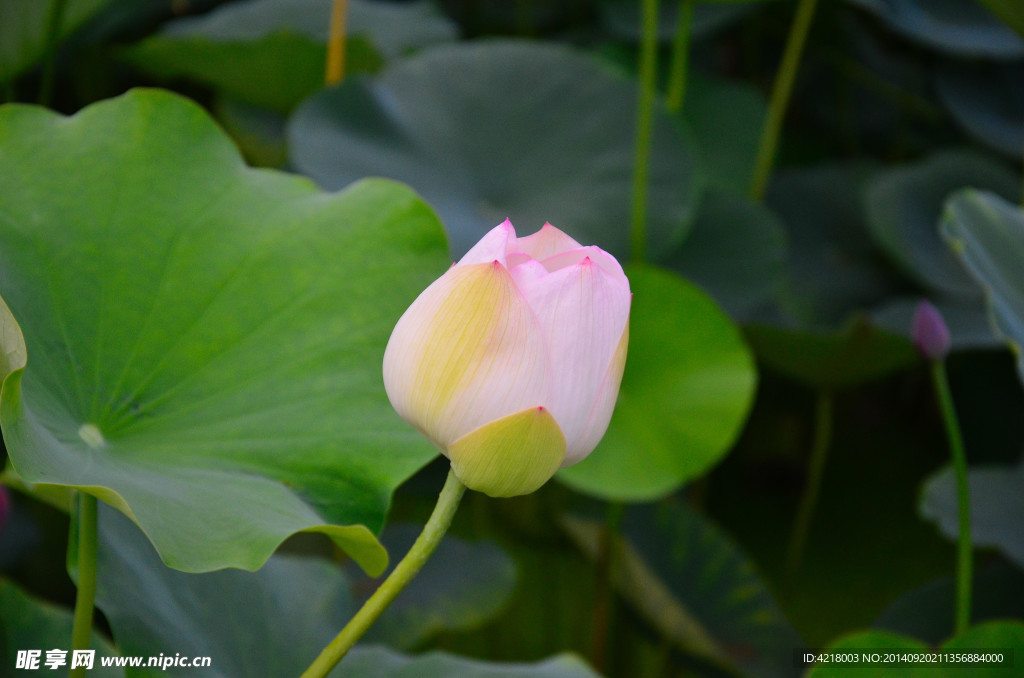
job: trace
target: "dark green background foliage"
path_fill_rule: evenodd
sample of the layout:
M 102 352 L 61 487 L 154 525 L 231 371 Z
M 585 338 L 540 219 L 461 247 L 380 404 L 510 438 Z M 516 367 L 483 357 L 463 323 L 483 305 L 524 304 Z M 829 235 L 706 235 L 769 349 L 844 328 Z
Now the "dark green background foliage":
M 778 151 L 765 192 L 752 189 L 766 119 L 783 109 L 771 96 L 800 0 L 660 0 L 654 34 L 643 26 L 640 0 L 349 0 L 345 80 L 323 86 L 331 0 L 0 0 L 0 420 L 6 457 L 0 518 L 0 676 L 13 675 L 17 649 L 69 647 L 77 559 L 65 559 L 76 491 L 101 499 L 95 646 L 101 655 L 209 655 L 213 664 L 201 676 L 298 676 L 409 546 L 429 513 L 447 470 L 446 460 L 390 409 L 379 374 L 385 343 L 403 309 L 484 233 L 508 216 L 524 236 L 547 222 L 620 258 L 634 291 L 628 362 L 615 415 L 596 452 L 532 495 L 499 501 L 470 492 L 433 560 L 332 676 L 772 677 L 848 675 L 834 667 L 795 666 L 792 653 L 803 648 L 1015 648 L 1024 662 L 1024 182 L 1024 6 L 1016 0 L 851 0 L 817 3 L 780 129 Z M 928 367 L 913 347 L 910 319 L 922 298 L 941 310 L 953 338 L 947 367 L 969 459 L 975 572 L 971 629 L 953 632 L 956 488 Z M 659 63 L 653 82 L 643 258 L 636 249 L 636 144 L 645 34 Z M 98 676 L 200 675 L 187 670 L 118 669 Z M 856 675 L 919 675 L 907 671 L 857 669 Z

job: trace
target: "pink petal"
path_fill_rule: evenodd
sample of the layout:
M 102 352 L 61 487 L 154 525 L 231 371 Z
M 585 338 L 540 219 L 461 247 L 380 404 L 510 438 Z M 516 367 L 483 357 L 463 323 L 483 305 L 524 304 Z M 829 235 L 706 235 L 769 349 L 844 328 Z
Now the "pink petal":
M 386 393 L 399 415 L 421 431 L 442 450 L 466 433 L 504 416 L 546 403 L 550 383 L 549 364 L 542 334 L 533 313 L 505 267 L 497 262 L 455 266 L 421 293 L 397 323 L 385 352 L 383 370 Z
M 540 230 L 528 236 L 516 240 L 516 248 L 538 260 L 542 260 L 564 251 L 581 248 L 580 244 L 562 231 L 546 222 Z
M 576 265 L 584 259 L 588 258 L 613 277 L 624 282 L 628 286 L 625 275 L 621 266 L 613 256 L 595 246 L 587 246 L 565 251 L 541 260 L 547 270 L 553 272 L 563 268 Z
M 548 272 L 541 263 L 533 259 L 527 259 L 526 261 L 517 265 L 509 270 L 517 286 L 521 289 L 523 289 L 540 279 L 548 275 Z
M 507 219 L 482 237 L 480 241 L 463 256 L 457 264 L 459 266 L 487 263 L 498 261 L 508 269 L 506 257 L 510 245 L 516 242 L 515 230 L 511 222 Z
M 606 432 L 612 416 L 618 396 L 625 365 L 628 346 L 629 331 L 628 322 L 604 377 L 584 428 L 585 433 L 576 443 L 573 455 L 567 454 L 561 466 L 569 466 L 582 460 L 596 447 Z
M 536 316 L 548 347 L 553 373 L 548 407 L 562 429 L 567 441 L 566 463 L 573 463 L 589 454 L 600 439 L 608 423 L 602 405 L 600 418 L 593 416 L 595 405 L 602 394 L 614 404 L 620 377 L 609 379 L 609 368 L 613 365 L 628 323 L 631 296 L 626 278 L 609 272 L 584 255 L 581 261 L 525 284 L 521 288 Z

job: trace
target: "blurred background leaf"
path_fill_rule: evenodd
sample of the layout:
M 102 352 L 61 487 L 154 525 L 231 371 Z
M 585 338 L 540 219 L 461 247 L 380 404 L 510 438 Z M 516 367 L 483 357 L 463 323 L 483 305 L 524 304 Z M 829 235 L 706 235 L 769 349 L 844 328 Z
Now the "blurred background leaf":
M 0 578 L 0 656 L 4 660 L 0 676 L 30 676 L 48 670 L 44 665 L 47 650 L 57 648 L 68 648 L 73 623 L 71 611 L 31 596 L 11 582 Z M 105 638 L 94 633 L 92 647 L 97 652 L 90 675 L 102 678 L 118 678 L 124 676 L 123 669 L 101 666 L 100 657 L 116 656 L 117 652 Z M 14 669 L 17 650 L 42 650 L 37 670 L 18 670 Z M 65 655 L 67 668 L 71 663 L 71 653 Z
M 622 517 L 621 540 L 611 547 L 611 582 L 630 605 L 672 646 L 724 671 L 759 677 L 794 676 L 798 673 L 792 663 L 792 651 L 803 646 L 799 637 L 790 627 L 749 559 L 709 521 L 678 503 L 667 503 L 656 506 L 631 507 Z M 601 549 L 601 523 L 570 516 L 563 519 L 563 527 L 577 545 L 590 557 L 598 560 Z
M 231 570 L 202 574 L 182 573 L 163 566 L 149 542 L 131 521 L 109 508 L 101 507 L 97 605 L 105 614 L 125 655 L 209 656 L 214 660 L 203 672 L 226 678 L 298 675 L 359 608 L 352 591 L 366 588 L 348 577 L 334 564 L 318 557 L 277 554 L 257 572 Z M 454 610 L 472 608 L 481 588 L 459 586 L 463 569 L 481 567 L 480 576 L 494 571 L 496 549 L 446 540 L 429 567 L 433 572 L 415 580 L 403 594 L 406 603 L 385 613 L 383 630 L 377 631 L 377 641 L 394 639 L 403 644 L 423 638 L 452 621 L 457 626 L 466 622 L 456 617 L 427 617 L 411 614 L 417 601 L 446 596 Z M 566 656 L 538 666 L 509 666 L 462 660 L 438 653 L 412 659 L 383 648 L 360 647 L 332 672 L 331 676 L 421 676 L 426 675 L 507 676 L 528 675 L 581 678 L 594 675 L 581 662 Z M 194 670 L 173 667 L 165 671 L 128 669 L 127 676 L 194 675 Z
M 227 4 L 206 15 L 182 18 L 165 25 L 160 33 L 129 49 L 125 55 L 133 64 L 162 79 L 188 77 L 253 104 L 284 112 L 323 86 L 328 22 L 331 10 L 331 0 L 249 0 Z M 456 38 L 455 26 L 426 1 L 397 4 L 350 0 L 347 13 L 348 40 L 345 60 L 347 73 L 376 72 L 386 62 L 418 48 Z
M 984 4 L 1007 6 L 1002 0 L 979 2 L 975 0 L 849 0 L 854 4 L 861 6 L 877 15 L 890 28 L 936 50 L 971 57 L 985 57 L 1001 59 L 1012 59 L 1024 56 L 1024 37 L 1002 21 Z
M 951 250 L 970 272 L 971 276 L 983 289 L 994 328 L 1015 354 L 1021 379 L 1024 380 L 1024 267 L 1020 266 L 1024 258 L 1024 210 L 1001 199 L 998 195 L 982 191 L 965 190 L 956 194 L 947 202 L 942 224 L 942 232 Z
M 621 501 L 647 501 L 663 497 L 709 469 L 725 454 L 738 436 L 753 400 L 756 381 L 753 359 L 736 325 L 703 293 L 674 274 L 652 267 L 633 266 L 626 269 L 634 296 L 630 322 L 630 352 L 615 412 L 607 433 L 597 449 L 581 463 L 561 470 L 557 477 L 575 489 L 597 497 Z
M 303 103 L 289 121 L 288 141 L 291 164 L 331 191 L 367 175 L 390 177 L 410 184 L 435 208 L 448 231 L 453 259 L 458 259 L 487 231 L 508 217 L 525 236 L 549 221 L 583 243 L 594 243 L 623 259 L 627 250 L 632 171 L 635 86 L 586 55 L 560 46 L 496 40 L 430 48 L 392 66 L 375 79 L 354 78 Z M 650 169 L 648 230 L 651 251 L 665 250 L 684 241 L 696 209 L 696 197 L 701 177 L 687 132 L 662 110 L 655 121 L 653 161 Z
M 995 547 L 1024 570 L 1024 525 L 1020 519 L 1024 512 L 1024 467 L 1013 467 L 971 467 L 968 474 L 970 501 L 971 540 L 977 547 Z M 959 536 L 955 479 L 951 468 L 946 468 L 932 476 L 923 487 L 919 510 L 923 518 L 935 523 L 943 535 L 954 541 Z
M 6 84 L 45 56 L 49 47 L 50 31 L 57 30 L 53 38 L 58 42 L 104 8 L 112 0 L 77 0 L 70 2 L 63 0 L 1 0 L 0 5 L 0 85 Z M 53 15 L 56 5 L 61 13 L 59 20 L 55 22 Z

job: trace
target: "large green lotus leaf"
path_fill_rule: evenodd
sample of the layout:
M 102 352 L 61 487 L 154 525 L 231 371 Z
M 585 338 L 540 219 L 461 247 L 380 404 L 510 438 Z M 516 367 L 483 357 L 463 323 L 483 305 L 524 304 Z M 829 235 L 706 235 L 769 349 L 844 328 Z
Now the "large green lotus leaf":
M 46 651 L 54 648 L 69 650 L 73 623 L 73 612 L 35 598 L 17 587 L 14 583 L 0 578 L 0 676 L 30 676 L 49 673 L 56 670 L 45 667 Z M 107 640 L 94 632 L 91 646 L 96 652 L 93 668 L 88 672 L 89 676 L 101 678 L 119 678 L 125 674 L 120 668 L 102 666 L 100 657 L 117 656 L 116 652 Z M 41 650 L 40 665 L 36 670 L 15 670 L 15 663 L 17 650 Z M 71 662 L 70 650 L 66 656 L 67 663 L 59 670 L 66 674 Z
M 32 106 L 0 108 L 0 291 L 21 326 L 28 351 L 28 366 L 9 374 L 3 384 L 0 421 L 12 464 L 26 482 L 77 487 L 115 505 L 138 522 L 169 565 L 192 572 L 227 567 L 258 568 L 285 537 L 300 530 L 325 532 L 369 570 L 382 570 L 386 556 L 372 533 L 382 526 L 392 490 L 435 454 L 395 418 L 382 387 L 379 369 L 387 336 L 403 309 L 446 265 L 444 239 L 434 214 L 409 189 L 380 179 L 361 183 L 337 195 L 322 194 L 306 179 L 247 168 L 229 141 L 197 105 L 164 92 L 138 90 L 65 118 Z
M 968 473 L 971 538 L 973 545 L 981 547 L 997 547 L 1008 558 L 1024 568 L 1024 496 L 1024 466 L 1012 467 L 971 468 Z M 935 523 L 943 534 L 954 541 L 959 536 L 958 505 L 955 476 L 952 468 L 948 467 L 929 478 L 924 484 L 918 509 L 922 517 Z
M 802 326 L 833 329 L 846 322 L 851 313 L 875 306 L 899 288 L 899 282 L 885 266 L 881 256 L 867 233 L 862 198 L 864 188 L 876 171 L 874 164 L 858 163 L 828 164 L 779 172 L 771 181 L 766 202 L 782 220 L 788 237 L 789 277 L 784 304 Z
M 956 582 L 952 575 L 942 577 L 902 594 L 892 602 L 873 623 L 874 627 L 908 635 L 936 645 L 953 634 L 956 599 Z M 998 559 L 975 569 L 972 588 L 972 619 L 975 623 L 992 620 L 1013 618 L 1024 619 L 1024 571 L 1006 561 Z
M 289 111 L 299 102 L 323 86 L 327 47 L 304 36 L 281 30 L 256 40 L 238 41 L 217 41 L 203 35 L 193 37 L 158 34 L 125 51 L 124 58 L 135 66 L 162 80 L 168 81 L 178 78 L 188 78 L 254 105 L 281 112 Z M 382 61 L 365 39 L 355 36 L 346 43 L 345 64 L 349 72 L 374 71 L 381 67 Z
M 203 36 L 216 41 L 254 41 L 274 32 L 285 30 L 305 36 L 320 44 L 327 44 L 333 0 L 247 0 L 229 4 L 203 16 L 183 19 L 167 25 L 163 33 L 168 36 L 187 37 Z M 456 25 L 437 10 L 430 0 L 418 0 L 399 4 L 369 0 L 346 0 L 346 30 L 350 36 L 368 35 L 376 50 L 389 58 L 397 58 L 410 51 L 435 43 L 454 40 L 458 33 Z
M 54 5 L 61 0 L 0 0 L 0 83 L 7 82 L 43 57 L 46 52 L 51 13 Z M 64 2 L 59 38 L 66 36 L 108 4 L 112 0 L 76 0 L 72 2 Z
M 665 260 L 666 264 L 703 288 L 735 319 L 749 321 L 771 317 L 775 312 L 786 269 L 786 236 L 779 219 L 767 208 L 744 197 L 712 188 L 704 194 L 691 233 L 678 252 Z
M 1008 199 L 1016 199 L 1020 194 L 1020 179 L 1001 164 L 983 155 L 967 151 L 946 151 L 934 155 L 917 164 L 895 168 L 879 173 L 868 186 L 865 197 L 870 230 L 878 245 L 909 275 L 926 288 L 948 296 L 979 297 L 978 287 L 942 241 L 936 225 L 942 212 L 944 201 L 953 192 L 966 186 L 991 190 Z
M 911 340 L 879 329 L 859 317 L 854 317 L 842 330 L 829 332 L 823 331 L 792 330 L 769 326 L 748 326 L 745 333 L 759 360 L 768 368 L 797 381 L 821 389 L 832 389 L 853 386 L 883 377 L 890 373 L 913 365 L 918 358 Z
M 803 643 L 784 617 L 751 560 L 715 525 L 677 502 L 627 508 L 621 523 L 622 539 L 611 550 L 611 582 L 638 613 L 653 626 L 664 639 L 681 650 L 718 666 L 741 670 L 739 674 L 759 678 L 778 678 L 797 675 L 791 652 Z M 575 543 L 591 558 L 599 557 L 602 524 L 572 517 L 563 520 L 564 528 Z
M 1015 59 L 1024 56 L 1024 38 L 982 4 L 987 3 L 994 4 L 994 0 L 879 0 L 848 0 L 879 16 L 888 26 L 899 33 L 939 51 L 969 57 L 984 57 L 996 59 Z
M 1024 210 L 991 193 L 968 190 L 964 190 L 951 197 L 947 203 L 941 226 L 942 234 L 950 248 L 984 291 L 994 329 L 1008 344 L 1016 356 L 1021 379 L 1024 380 L 1024 265 Z
M 1002 650 L 1004 657 L 1003 662 L 990 664 L 974 663 L 969 664 L 959 663 L 906 663 L 888 664 L 881 661 L 869 664 L 857 662 L 852 668 L 849 664 L 831 663 L 817 664 L 806 674 L 806 678 L 845 678 L 852 675 L 868 678 L 952 678 L 965 675 L 999 678 L 1013 678 L 1020 675 L 1017 655 L 1024 644 L 1024 624 L 1014 619 L 977 624 L 939 646 L 940 650 L 951 652 L 983 653 Z M 847 651 L 861 657 L 865 651 L 872 654 L 899 653 L 926 653 L 934 651 L 931 647 L 916 639 L 886 631 L 868 630 L 851 633 L 829 646 L 832 650 Z
M 135 525 L 112 509 L 101 507 L 99 525 L 100 544 L 98 558 L 97 605 L 102 609 L 124 654 L 148 656 L 210 656 L 211 666 L 200 671 L 185 669 L 128 669 L 128 677 L 209 675 L 215 678 L 264 678 L 268 676 L 298 676 L 359 608 L 351 591 L 365 586 L 352 580 L 335 564 L 316 557 L 276 554 L 257 573 L 230 569 L 212 573 L 188 574 L 165 567 Z M 460 589 L 461 570 L 479 565 L 473 546 L 458 543 L 454 550 L 446 539 L 425 568 L 426 579 L 415 578 L 394 605 L 408 597 L 424 599 L 435 586 L 445 593 L 455 609 L 465 609 L 467 594 Z M 438 654 L 413 660 L 386 650 L 356 648 L 331 676 L 430 676 L 436 664 L 453 670 L 448 677 L 464 666 L 463 661 Z M 539 675 L 591 676 L 578 663 L 564 660 L 536 666 Z M 437 620 L 417 619 L 398 612 L 414 628 L 402 629 L 404 640 L 436 630 Z M 478 667 L 479 675 L 531 675 L 526 667 L 508 670 L 493 664 L 464 664 Z M 396 612 L 390 608 L 380 620 L 381 624 Z
M 323 86 L 331 0 L 249 0 L 227 4 L 209 14 L 172 21 L 159 33 L 127 51 L 126 56 L 134 64 L 159 77 L 187 76 L 254 104 L 285 112 Z M 383 58 L 397 58 L 411 49 L 456 38 L 456 27 L 428 2 L 396 4 L 350 0 L 347 10 L 347 40 L 346 71 L 350 73 L 379 70 Z
M 447 535 L 414 580 L 390 606 L 364 637 L 365 643 L 381 643 L 397 649 L 413 650 L 437 632 L 472 630 L 500 613 L 508 602 L 515 588 L 517 578 L 516 563 L 503 551 L 491 542 L 468 543 Z M 421 525 L 390 525 L 380 538 L 389 552 L 398 556 L 407 552 L 423 529 Z M 354 567 L 347 568 L 354 597 L 360 605 L 380 585 Z
M 761 129 L 767 112 L 766 100 L 756 88 L 736 81 L 702 76 L 695 72 L 690 76 L 683 115 L 693 131 L 702 165 L 706 168 L 708 184 L 746 196 L 748 192 L 759 146 Z
M 560 471 L 557 477 L 574 488 L 600 498 L 622 501 L 645 501 L 665 496 L 705 472 L 728 452 L 745 422 L 755 392 L 756 376 L 753 358 L 738 329 L 707 295 L 675 274 L 650 266 L 633 266 L 626 269 L 634 296 L 630 321 L 629 353 L 618 401 L 608 431 L 595 451 L 583 461 Z
M 390 177 L 411 184 L 439 212 L 449 234 L 454 258 L 460 257 L 486 232 L 508 217 L 525 236 L 549 221 L 585 244 L 595 244 L 621 257 L 628 249 L 635 130 L 636 84 L 606 70 L 590 57 L 563 47 L 508 40 L 435 46 L 395 64 L 376 79 L 355 79 L 315 95 L 300 106 L 290 120 L 288 135 L 291 164 L 326 188 L 336 188 L 368 175 Z M 696 205 L 697 177 L 687 135 L 666 111 L 658 109 L 654 124 L 648 203 L 649 251 L 666 252 L 683 241 Z
M 941 101 L 954 117 L 970 134 L 996 151 L 1005 154 L 1017 162 L 1024 148 L 1024 88 L 1019 87 L 1024 78 L 1024 62 L 1006 63 L 948 61 L 941 63 L 937 69 L 935 79 L 936 91 Z

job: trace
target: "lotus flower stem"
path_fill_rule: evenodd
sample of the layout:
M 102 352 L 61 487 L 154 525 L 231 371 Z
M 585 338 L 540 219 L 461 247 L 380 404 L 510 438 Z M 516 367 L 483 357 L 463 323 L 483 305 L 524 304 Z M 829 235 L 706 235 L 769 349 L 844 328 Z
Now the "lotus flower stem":
M 668 89 L 666 95 L 666 104 L 669 110 L 677 114 L 681 112 L 686 91 L 692 22 L 695 0 L 680 0 L 679 15 L 677 21 L 677 27 L 673 43 L 671 62 L 668 80 Z
M 972 588 L 972 551 L 967 461 L 962 438 L 943 361 L 934 359 L 931 366 L 934 386 L 947 432 L 956 479 L 958 506 L 958 544 L 955 631 L 957 635 L 966 631 L 970 624 Z
M 813 18 L 817 0 L 800 0 L 787 40 L 782 59 L 771 94 L 768 111 L 764 125 L 756 159 L 750 191 L 751 198 L 757 201 L 763 200 L 774 163 L 779 137 L 808 32 Z
M 39 92 L 39 104 L 45 106 L 49 106 L 53 93 L 56 69 L 56 58 L 67 0 L 55 0 L 50 7 L 50 11 L 47 17 L 45 57 Z
M 790 578 L 794 576 L 801 562 L 811 521 L 815 511 L 823 478 L 828 452 L 831 442 L 833 423 L 833 397 L 830 391 L 822 390 L 817 395 L 815 410 L 815 427 L 807 480 L 794 525 L 787 556 L 787 571 Z
M 640 86 L 638 98 L 631 227 L 631 254 L 634 262 L 643 262 L 646 257 L 646 207 L 650 150 L 652 138 L 652 118 L 656 84 L 657 68 L 657 34 L 658 0 L 642 0 L 642 22 L 643 28 L 639 68 Z
M 347 0 L 333 0 L 328 39 L 325 84 L 329 86 L 337 84 L 343 79 L 345 66 Z
M 77 590 L 72 633 L 72 650 L 84 650 L 90 647 L 91 641 L 96 585 L 97 543 L 97 498 L 81 491 L 78 496 L 77 535 L 77 544 L 71 547 L 77 549 Z M 78 666 L 70 671 L 70 678 L 84 678 L 86 674 L 86 666 Z
M 403 559 L 399 562 L 391 573 L 348 623 L 320 654 L 300 678 L 325 678 L 419 571 L 432 554 L 449 528 L 465 488 L 454 472 L 450 471 L 437 503 L 423 530 Z

